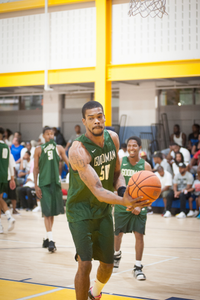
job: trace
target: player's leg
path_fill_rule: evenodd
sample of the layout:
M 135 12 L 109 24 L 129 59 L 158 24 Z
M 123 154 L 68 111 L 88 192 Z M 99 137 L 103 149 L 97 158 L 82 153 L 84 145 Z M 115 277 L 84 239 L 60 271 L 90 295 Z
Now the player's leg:
M 87 300 L 88 298 L 88 292 L 90 285 L 90 280 L 89 276 L 91 271 L 92 266 L 91 261 L 81 261 L 80 256 L 78 256 L 78 269 L 75 278 L 75 286 L 76 296 L 76 300 Z
M 142 263 L 141 265 L 142 258 L 144 247 L 144 238 L 143 234 L 140 233 L 135 231 L 134 233 L 135 235 L 135 245 L 136 259 L 136 263 L 135 263 L 133 272 L 136 279 L 139 280 L 146 280 L 146 277 L 142 271 L 143 265 L 142 267 Z
M 3 199 L 2 197 L 3 195 L 2 193 L 0 196 L 0 204 L 1 208 L 5 214 L 7 218 L 8 222 L 8 231 L 9 231 L 13 230 L 15 222 L 15 219 L 11 216 L 10 212 L 6 203 Z
M 119 265 L 121 258 L 121 250 L 120 252 L 121 245 L 123 234 L 123 232 L 118 233 L 120 234 L 114 236 L 114 251 L 115 249 L 114 256 L 114 268 L 118 268 L 119 266 Z
M 52 216 L 44 216 L 44 222 L 46 230 L 47 235 L 47 239 L 43 241 L 43 248 L 47 248 L 48 246 L 48 250 L 51 252 L 55 252 L 57 250 L 55 244 L 55 242 L 53 240 L 53 236 L 52 229 L 54 217 Z

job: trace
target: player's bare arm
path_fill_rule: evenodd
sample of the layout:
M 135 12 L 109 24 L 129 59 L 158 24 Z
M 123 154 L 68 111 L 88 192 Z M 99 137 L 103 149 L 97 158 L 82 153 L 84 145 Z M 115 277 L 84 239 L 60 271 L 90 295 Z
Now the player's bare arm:
M 40 199 L 42 198 L 42 194 L 41 190 L 38 186 L 37 183 L 37 179 L 39 172 L 39 160 L 41 153 L 41 147 L 39 146 L 35 149 L 34 160 L 34 169 L 33 174 L 34 172 L 34 178 L 35 186 L 36 196 Z
M 60 145 L 55 146 L 57 147 L 58 152 L 62 159 L 67 165 L 69 168 L 69 161 L 67 155 L 66 157 L 65 149 Z
M 104 189 L 100 180 L 96 172 L 91 166 L 90 164 L 91 158 L 90 154 L 88 152 L 82 144 L 81 142 L 75 141 L 70 149 L 69 154 L 69 161 L 71 165 L 72 169 L 78 171 L 79 175 L 81 179 L 94 195 L 100 202 L 104 202 L 110 204 L 119 204 L 125 206 L 130 206 L 134 207 L 139 205 L 135 203 L 141 198 L 133 199 L 128 195 L 128 193 L 125 193 L 125 197 L 121 197 L 108 190 Z
M 151 165 L 147 162 L 145 162 L 145 170 L 152 171 Z

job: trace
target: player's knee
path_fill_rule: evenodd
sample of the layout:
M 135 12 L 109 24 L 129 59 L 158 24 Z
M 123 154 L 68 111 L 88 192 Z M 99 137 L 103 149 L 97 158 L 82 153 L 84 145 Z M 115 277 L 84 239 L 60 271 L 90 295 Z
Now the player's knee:
M 91 261 L 80 261 L 79 259 L 78 263 L 79 263 L 78 271 L 82 273 L 83 275 L 87 275 L 91 272 L 91 268 L 92 266 Z
M 101 269 L 103 272 L 103 273 L 107 274 L 112 273 L 113 269 L 113 264 L 109 264 L 103 263 L 101 261 L 100 265 Z

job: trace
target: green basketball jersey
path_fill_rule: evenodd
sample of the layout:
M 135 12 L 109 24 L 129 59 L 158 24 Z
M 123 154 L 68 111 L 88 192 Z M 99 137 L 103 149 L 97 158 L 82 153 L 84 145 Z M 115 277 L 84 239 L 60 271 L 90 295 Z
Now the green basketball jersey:
M 0 183 L 7 183 L 8 181 L 8 174 L 9 158 L 9 152 L 10 154 L 9 147 L 5 144 L 6 143 L 0 142 Z
M 96 197 L 92 193 L 80 178 L 78 172 L 73 170 L 70 165 L 69 169 L 70 173 L 69 180 L 69 187 L 67 200 L 66 205 L 66 211 L 67 217 L 69 222 L 74 222 L 86 219 L 95 219 L 100 218 L 110 213 L 111 213 L 111 206 L 106 203 L 98 201 Z M 108 131 L 104 130 L 104 147 L 102 148 L 94 143 L 84 135 L 82 135 L 76 139 L 82 143 L 90 154 L 92 158 L 90 164 L 94 169 L 98 175 L 101 181 L 104 188 L 113 191 L 114 189 L 113 185 L 114 179 L 114 172 L 116 164 L 116 159 L 117 155 L 115 146 L 111 137 Z
M 123 157 L 121 165 L 121 172 L 125 179 L 126 183 L 127 186 L 129 181 L 133 174 L 142 170 L 145 170 L 145 160 L 141 159 L 138 162 L 134 167 L 132 164 L 130 164 L 128 157 Z M 124 206 L 119 205 L 115 205 L 115 212 L 126 212 L 126 207 Z
M 59 174 L 59 164 L 60 158 L 57 151 L 56 147 L 56 143 L 52 140 L 43 144 L 41 146 L 42 151 L 39 160 L 39 185 L 40 187 L 48 185 L 52 183 L 52 182 L 56 182 L 56 184 L 61 185 L 60 183 Z

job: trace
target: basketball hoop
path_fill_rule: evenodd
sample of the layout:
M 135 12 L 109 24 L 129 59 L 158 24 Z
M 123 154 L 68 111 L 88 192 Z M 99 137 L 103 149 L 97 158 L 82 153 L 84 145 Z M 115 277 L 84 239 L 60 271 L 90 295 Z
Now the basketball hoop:
M 162 18 L 164 14 L 167 15 L 166 8 L 166 0 L 130 0 L 129 6 L 129 10 L 128 15 L 130 16 L 134 16 L 138 14 L 139 14 L 144 18 L 148 16 L 150 16 L 153 18 L 157 16 L 160 18 Z

